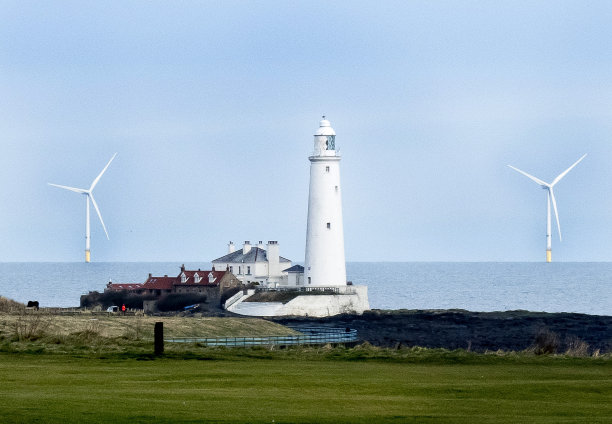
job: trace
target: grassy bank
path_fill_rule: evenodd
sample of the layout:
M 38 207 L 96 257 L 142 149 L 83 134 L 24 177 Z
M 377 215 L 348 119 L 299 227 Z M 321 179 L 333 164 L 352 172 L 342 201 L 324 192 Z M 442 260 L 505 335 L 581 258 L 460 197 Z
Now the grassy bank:
M 169 337 L 236 337 L 266 335 L 279 335 L 294 334 L 293 330 L 281 325 L 275 324 L 265 320 L 254 318 L 214 318 L 210 317 L 198 318 L 166 317 L 106 315 L 92 315 L 87 313 L 61 316 L 63 315 L 32 312 L 24 314 L 0 314 L 0 336 L 15 338 L 21 340 L 34 340 L 44 338 L 59 338 L 86 333 L 95 333 L 101 337 L 110 338 L 122 337 L 129 338 L 153 338 L 154 323 L 161 320 L 164 324 L 165 334 Z
M 0 352 L 59 353 L 86 356 L 106 356 L 118 353 L 129 353 L 134 356 L 150 353 L 153 339 L 154 323 L 160 321 L 164 323 L 164 334 L 166 338 L 179 337 L 234 337 L 281 336 L 297 333 L 287 327 L 264 320 L 253 318 L 190 318 L 78 314 L 65 316 L 35 312 L 21 314 L 0 314 Z
M 612 420 L 612 368 L 609 360 L 585 358 L 526 357 L 510 360 L 493 356 L 473 355 L 482 358 L 473 363 L 442 363 L 433 351 L 421 351 L 421 359 L 433 354 L 432 361 L 406 363 L 380 360 L 331 360 L 323 355 L 308 358 L 295 352 L 294 360 L 288 360 L 284 353 L 255 349 L 250 352 L 235 350 L 222 360 L 222 349 L 213 360 L 160 359 L 149 361 L 127 360 L 105 360 L 53 355 L 26 355 L 0 354 L 1 395 L 0 423 L 19 422 L 142 422 L 323 423 L 422 422 L 487 423 L 524 422 L 547 423 L 575 422 L 602 423 Z
M 153 357 L 152 329 L 155 321 L 163 321 L 167 337 L 221 337 L 289 334 L 290 329 L 260 319 L 95 316 L 84 314 L 69 316 L 29 313 L 0 315 L 0 422 L 63 422 L 124 422 L 333 423 L 410 422 L 497 423 L 513 422 L 556 423 L 568 422 L 603 423 L 612 420 L 612 355 L 535 355 L 535 351 L 474 353 L 464 350 L 428 349 L 416 347 L 382 348 L 365 343 L 354 347 L 330 346 L 285 348 L 265 347 L 246 349 L 205 348 L 197 344 L 166 344 L 164 357 Z

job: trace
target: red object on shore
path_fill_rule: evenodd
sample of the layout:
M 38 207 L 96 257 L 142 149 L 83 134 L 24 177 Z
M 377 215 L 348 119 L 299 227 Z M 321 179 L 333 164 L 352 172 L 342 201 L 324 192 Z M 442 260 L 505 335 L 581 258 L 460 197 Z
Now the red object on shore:
M 124 303 L 121 308 L 122 312 L 125 312 L 126 311 L 126 307 Z

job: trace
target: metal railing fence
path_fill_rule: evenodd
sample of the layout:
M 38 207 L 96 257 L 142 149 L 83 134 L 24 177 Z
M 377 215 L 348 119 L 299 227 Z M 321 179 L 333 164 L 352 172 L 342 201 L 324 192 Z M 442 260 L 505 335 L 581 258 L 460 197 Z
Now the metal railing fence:
M 345 343 L 349 343 L 358 341 L 357 330 L 347 328 L 309 327 L 294 328 L 301 333 L 297 335 L 275 336 L 251 337 L 204 338 L 200 337 L 168 338 L 164 338 L 165 342 L 174 343 L 195 343 L 206 346 L 242 347 L 257 346 L 265 346 L 276 345 L 280 346 L 297 345 L 309 345 Z
M 257 292 L 300 292 L 304 293 L 313 292 L 321 292 L 321 294 L 332 294 L 330 293 L 339 294 L 354 294 L 356 290 L 349 286 L 341 286 L 343 290 L 337 286 L 278 286 L 276 287 L 256 287 L 255 290 Z

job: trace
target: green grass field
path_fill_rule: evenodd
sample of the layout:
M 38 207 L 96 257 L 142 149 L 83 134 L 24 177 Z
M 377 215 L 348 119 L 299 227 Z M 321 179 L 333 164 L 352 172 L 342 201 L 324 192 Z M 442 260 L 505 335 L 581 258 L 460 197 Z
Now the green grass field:
M 190 360 L 164 358 L 152 360 L 82 358 L 64 355 L 0 354 L 0 423 L 22 422 L 67 423 L 73 422 L 136 423 L 142 422 L 319 423 L 447 422 L 452 423 L 612 423 L 612 363 L 609 359 L 481 355 L 424 351 L 398 359 L 366 359 L 348 354 L 352 350 L 312 350 L 305 354 L 295 351 L 254 350 L 217 350 Z

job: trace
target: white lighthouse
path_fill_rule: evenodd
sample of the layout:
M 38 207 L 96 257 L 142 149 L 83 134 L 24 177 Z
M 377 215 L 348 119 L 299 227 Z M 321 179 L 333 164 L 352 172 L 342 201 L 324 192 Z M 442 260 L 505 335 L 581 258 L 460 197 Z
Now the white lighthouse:
M 304 284 L 314 286 L 346 286 L 346 273 L 344 244 L 340 176 L 340 156 L 336 149 L 335 132 L 324 115 L 314 136 L 314 150 L 309 159 L 311 163 L 305 258 Z
M 296 291 L 296 296 L 287 302 L 264 300 L 252 300 L 252 296 L 256 294 L 256 289 L 240 291 L 225 303 L 226 309 L 237 314 L 255 316 L 298 316 L 321 317 L 337 315 L 343 313 L 360 314 L 370 309 L 367 292 L 367 286 L 347 284 L 346 278 L 340 176 L 339 164 L 340 160 L 335 141 L 335 132 L 324 115 L 314 136 L 314 150 L 309 159 L 311 163 L 306 242 L 304 270 L 300 265 L 281 270 L 288 275 L 285 289 Z M 312 289 L 304 291 L 302 285 Z

